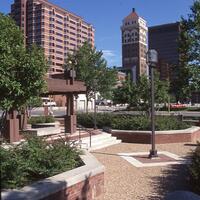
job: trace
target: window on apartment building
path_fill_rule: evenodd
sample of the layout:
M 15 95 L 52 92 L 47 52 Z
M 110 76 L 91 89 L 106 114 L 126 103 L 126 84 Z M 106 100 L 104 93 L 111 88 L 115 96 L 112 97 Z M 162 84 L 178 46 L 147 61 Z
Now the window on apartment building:
M 49 30 L 49 34 L 50 33 L 54 34 L 55 32 L 53 30 Z
M 63 55 L 63 52 L 60 51 L 56 51 L 57 54 Z
M 55 38 L 53 36 L 49 36 L 49 38 L 50 40 L 54 40 Z
M 50 53 L 54 53 L 56 51 L 53 49 L 49 49 L 49 50 Z
M 49 43 L 49 46 L 55 46 L 55 44 L 53 43 Z
M 72 26 L 69 27 L 71 28 L 69 29 L 76 30 L 76 28 Z
M 56 23 L 61 24 L 59 25 L 63 25 L 63 23 L 57 20 L 56 19 Z
M 81 32 L 87 35 L 87 32 L 83 31 Z
M 69 44 L 72 46 L 77 46 L 75 44 L 71 43 Z
M 63 34 L 61 34 L 57 32 L 56 31 L 56 35 L 62 37 L 63 37 Z
M 87 30 L 87 27 L 83 26 L 82 27 L 82 28 Z
M 58 42 L 63 43 L 63 40 L 57 39 L 55 40 Z
M 63 17 L 57 14 L 56 13 L 56 17 L 60 19 L 63 19 Z
M 56 26 L 56 29 L 59 30 L 63 31 L 63 29 L 61 28 Z
M 75 36 L 76 34 L 73 32 L 69 32 L 70 34 Z
M 69 31 L 65 29 L 64 32 L 65 33 L 69 32 Z
M 57 48 L 62 49 L 64 48 L 60 45 L 56 45 Z
M 76 41 L 76 39 L 71 37 L 70 36 L 70 40 Z
M 63 58 L 60 57 L 56 57 L 57 60 L 63 61 Z
M 56 63 L 56 66 L 58 66 L 62 67 L 63 65 L 64 64 Z
M 76 22 L 75 22 L 71 20 L 70 19 L 70 23 L 74 24 L 75 26 L 76 24 Z

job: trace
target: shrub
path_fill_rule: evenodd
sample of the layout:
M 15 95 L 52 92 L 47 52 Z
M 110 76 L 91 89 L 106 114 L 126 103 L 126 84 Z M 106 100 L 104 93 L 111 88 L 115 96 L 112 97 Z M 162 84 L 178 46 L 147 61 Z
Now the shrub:
M 137 116 L 123 115 L 119 115 L 112 119 L 111 127 L 114 129 L 127 130 L 148 130 L 149 124 L 148 118 L 144 116 Z
M 192 188 L 196 193 L 200 194 L 200 143 L 198 143 L 197 146 L 196 150 L 192 153 L 191 162 L 189 169 L 190 175 L 190 183 L 192 187 Z
M 89 128 L 93 128 L 94 126 L 94 113 L 81 113 L 77 115 L 77 120 L 78 124 L 79 124 L 85 127 Z M 104 128 L 102 127 L 109 126 L 110 128 L 111 122 L 113 115 L 109 113 L 97 113 L 96 118 L 97 127 L 100 128 Z
M 0 147 L 1 151 L 0 155 L 1 163 L 1 188 L 10 188 L 10 189 L 22 187 L 35 181 L 58 174 L 59 173 L 81 166 L 83 164 L 79 156 L 80 152 L 75 148 L 68 146 L 70 145 L 65 145 L 63 141 L 57 141 L 51 144 L 49 144 L 45 141 L 37 137 L 29 137 L 27 141 L 19 145 L 12 148 L 6 149 Z
M 97 126 L 98 128 L 109 127 L 113 129 L 128 130 L 151 130 L 151 124 L 150 119 L 149 117 L 145 115 L 141 116 L 135 116 L 126 114 L 122 115 L 122 114 L 101 113 L 100 113 L 97 113 Z M 190 124 L 183 122 L 176 117 L 172 116 L 157 116 L 155 122 L 155 130 L 170 130 L 185 129 L 190 127 Z M 79 114 L 78 115 L 78 123 L 81 125 L 85 127 L 90 128 L 94 127 L 94 114 L 92 113 L 87 114 L 83 113 Z
M 188 123 L 182 121 L 178 118 L 173 116 L 157 116 L 155 120 L 155 130 L 159 131 L 160 130 L 178 130 L 185 129 L 190 127 L 192 126 Z M 150 131 L 150 126 L 149 129 Z
M 28 121 L 29 124 L 46 123 L 51 123 L 55 122 L 55 120 L 53 116 L 38 116 L 36 117 L 31 117 Z

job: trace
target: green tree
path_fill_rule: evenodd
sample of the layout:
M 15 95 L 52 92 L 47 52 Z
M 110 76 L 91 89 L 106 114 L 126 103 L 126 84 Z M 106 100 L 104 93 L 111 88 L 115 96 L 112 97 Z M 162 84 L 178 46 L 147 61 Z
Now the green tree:
M 87 102 L 94 96 L 94 92 L 99 92 L 100 94 L 103 98 L 110 98 L 112 94 L 112 90 L 116 83 L 117 74 L 115 69 L 107 68 L 107 65 L 106 60 L 102 57 L 103 55 L 102 51 L 98 51 L 94 48 L 87 42 L 85 42 L 82 47 L 81 47 L 73 54 L 68 55 L 68 57 L 66 61 L 66 68 L 70 68 L 74 67 L 76 71 L 77 79 L 84 81 L 87 89 L 86 94 Z
M 45 82 L 44 77 L 48 69 L 45 57 L 43 52 L 40 48 L 35 45 L 29 48 L 25 48 L 23 35 L 19 28 L 15 24 L 15 23 L 11 18 L 0 13 L 0 94 L 0 109 L 5 111 L 14 110 L 18 110 L 22 108 L 22 107 L 26 107 L 31 100 L 32 99 L 40 95 L 44 90 Z
M 192 13 L 188 15 L 188 19 L 181 18 L 180 26 L 179 45 L 179 51 L 180 55 L 179 64 L 178 66 L 174 66 L 173 72 L 174 74 L 174 79 L 172 82 L 171 87 L 172 91 L 175 95 L 177 101 L 183 101 L 187 98 L 191 98 L 191 92 L 194 91 L 200 91 L 200 2 L 199 0 L 195 0 L 194 3 L 191 8 Z
M 150 83 L 147 77 L 147 76 L 142 75 L 137 82 L 137 84 L 132 82 L 130 79 L 130 76 L 128 76 L 127 80 L 124 82 L 122 86 L 115 89 L 113 99 L 114 103 L 121 103 L 125 104 L 125 103 L 129 104 L 130 107 L 133 107 L 137 109 L 137 110 L 141 110 L 148 111 L 150 107 Z M 168 101 L 169 95 L 168 97 L 169 89 L 169 83 L 166 81 L 161 81 L 159 78 L 159 73 L 155 71 L 154 85 L 155 83 L 155 102 L 158 103 L 165 103 Z
M 122 86 L 118 87 L 113 90 L 113 95 L 112 99 L 114 104 L 131 104 L 131 99 L 133 95 L 132 93 L 133 93 L 132 81 L 131 80 L 130 75 L 129 73 L 126 79 L 122 84 Z

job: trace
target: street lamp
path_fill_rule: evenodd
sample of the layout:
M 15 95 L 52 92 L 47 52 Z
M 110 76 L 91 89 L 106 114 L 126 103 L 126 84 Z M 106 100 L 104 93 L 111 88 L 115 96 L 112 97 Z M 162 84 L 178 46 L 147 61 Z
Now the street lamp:
M 149 154 L 149 158 L 159 157 L 158 156 L 157 151 L 155 147 L 155 118 L 154 101 L 154 68 L 155 68 L 158 61 L 158 55 L 157 51 L 152 49 L 153 50 L 149 50 L 147 54 L 147 58 L 150 70 L 151 82 L 151 133 L 152 131 L 151 140 L 151 144 L 152 146 Z
M 94 92 L 93 90 L 94 94 L 94 129 L 97 129 L 96 114 L 97 113 L 96 108 L 96 91 L 97 85 L 97 81 L 95 78 L 94 82 L 94 86 L 93 84 L 94 88 Z

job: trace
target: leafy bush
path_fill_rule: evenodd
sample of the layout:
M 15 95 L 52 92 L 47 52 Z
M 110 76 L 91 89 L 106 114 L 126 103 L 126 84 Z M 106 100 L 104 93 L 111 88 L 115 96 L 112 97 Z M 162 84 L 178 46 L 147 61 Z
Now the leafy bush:
M 191 163 L 189 168 L 190 176 L 190 183 L 192 187 L 192 188 L 196 193 L 200 194 L 200 143 L 198 143 L 198 145 L 196 149 L 192 154 Z
M 178 130 L 185 129 L 191 127 L 190 123 L 188 123 L 181 121 L 182 120 L 177 117 L 171 116 L 157 116 L 155 122 L 155 130 Z
M 78 124 L 79 124 L 85 127 L 89 128 L 93 128 L 94 126 L 94 113 L 81 113 L 77 115 L 77 120 Z M 109 126 L 110 128 L 111 122 L 113 115 L 109 113 L 97 113 L 96 118 L 97 127 L 100 128 L 104 128 L 102 127 Z
M 149 122 L 147 117 L 143 116 L 136 116 L 138 117 L 127 115 L 119 115 L 115 117 L 114 117 L 112 121 L 111 126 L 113 129 L 128 130 L 148 130 L 149 126 Z
M 55 120 L 53 116 L 39 116 L 37 117 L 31 117 L 28 121 L 29 124 L 46 123 L 51 123 L 55 122 Z
M 151 130 L 151 125 L 150 120 L 147 115 L 139 116 L 135 116 L 126 114 L 126 115 L 119 114 L 103 113 L 97 113 L 97 117 L 96 119 L 98 128 L 109 127 L 114 129 L 127 130 Z M 155 129 L 158 130 L 170 130 L 185 129 L 190 127 L 190 124 L 183 122 L 176 117 L 170 116 L 157 116 L 155 122 Z M 78 124 L 79 124 L 85 127 L 90 128 L 94 127 L 94 114 L 92 113 L 87 114 L 83 113 L 79 114 L 78 115 Z
M 75 148 L 68 146 L 70 145 L 65 145 L 63 141 L 57 141 L 52 144 L 49 144 L 45 141 L 37 137 L 32 137 L 27 139 L 27 141 L 19 145 L 12 148 L 6 149 L 0 147 L 1 153 L 0 151 L 1 169 L 1 188 L 10 188 L 10 189 L 22 187 L 35 181 L 48 177 L 55 175 L 62 172 L 67 171 L 80 166 L 83 164 L 79 156 L 81 152 Z

